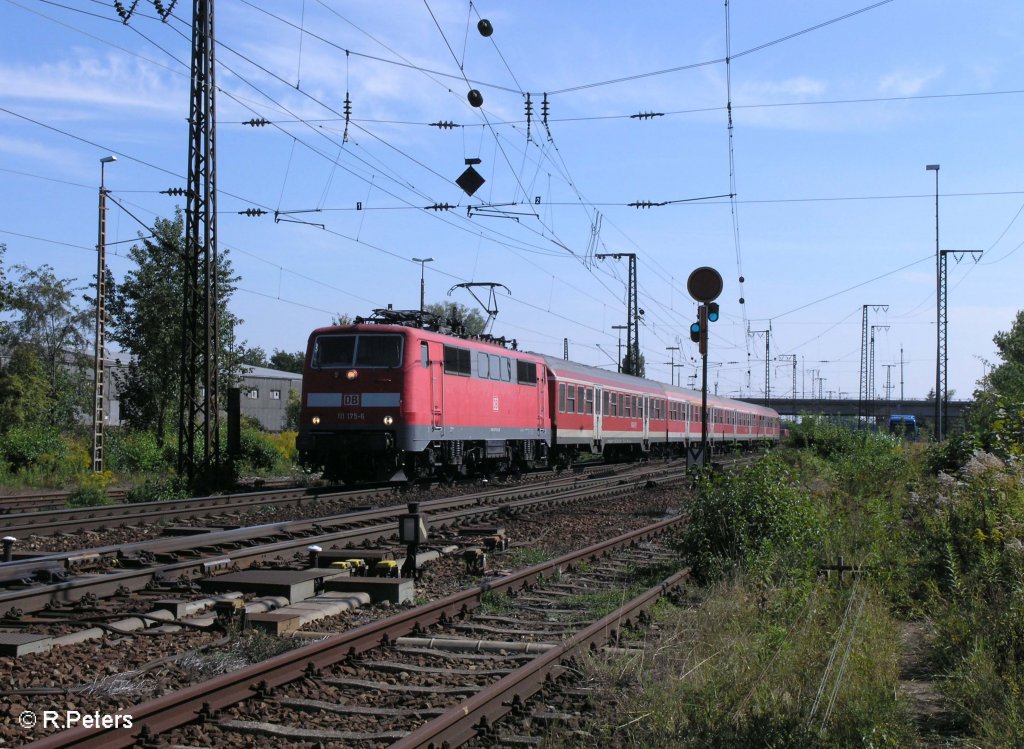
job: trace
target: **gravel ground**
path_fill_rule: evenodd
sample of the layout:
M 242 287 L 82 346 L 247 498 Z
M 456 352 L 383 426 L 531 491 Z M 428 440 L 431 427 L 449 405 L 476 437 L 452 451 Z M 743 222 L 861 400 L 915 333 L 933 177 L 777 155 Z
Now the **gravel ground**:
M 0 746 L 16 746 L 49 733 L 39 726 L 29 731 L 18 724 L 24 710 L 65 710 L 114 712 L 223 672 L 238 668 L 303 643 L 295 638 L 278 638 L 260 634 L 236 634 L 224 643 L 224 633 L 190 632 L 129 636 L 115 635 L 45 653 L 25 656 L 19 659 L 0 658 Z M 681 490 L 655 487 L 643 490 L 631 497 L 608 500 L 582 509 L 577 506 L 502 521 L 511 544 L 508 551 L 488 555 L 487 576 L 552 557 L 651 523 L 668 512 L 678 511 L 682 498 Z M 417 604 L 478 585 L 483 577 L 467 573 L 463 560 L 449 556 L 426 566 L 416 589 Z M 395 607 L 384 604 L 313 622 L 304 629 L 311 632 L 340 632 L 393 613 Z M 268 737 L 238 736 L 239 746 L 264 746 Z M 130 607 L 138 601 L 127 600 L 117 604 L 118 610 L 127 612 L 149 609 Z M 200 746 L 210 729 L 205 727 L 190 738 Z M 196 648 L 203 651 L 175 660 L 169 659 Z M 209 746 L 228 746 L 212 739 Z M 309 699 L 329 699 L 321 693 Z M 274 746 L 289 746 L 274 740 Z

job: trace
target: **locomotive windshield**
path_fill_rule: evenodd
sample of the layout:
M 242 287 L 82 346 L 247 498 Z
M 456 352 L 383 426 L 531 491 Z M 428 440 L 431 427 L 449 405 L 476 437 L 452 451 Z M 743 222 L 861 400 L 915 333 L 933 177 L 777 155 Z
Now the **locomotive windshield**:
M 392 368 L 401 366 L 402 356 L 402 336 L 387 334 L 362 334 L 358 335 L 326 335 L 318 336 L 314 343 L 312 366 L 316 368 L 351 367 Z

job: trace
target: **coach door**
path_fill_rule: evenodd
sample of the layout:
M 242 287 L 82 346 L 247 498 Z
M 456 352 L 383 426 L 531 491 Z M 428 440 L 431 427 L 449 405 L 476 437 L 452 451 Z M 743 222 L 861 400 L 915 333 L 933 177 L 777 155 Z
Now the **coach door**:
M 604 403 L 603 389 L 599 386 L 595 386 L 594 393 L 594 401 L 593 448 L 596 453 L 600 454 L 602 442 L 603 401 Z
M 649 450 L 650 440 L 650 415 L 651 399 L 646 395 L 641 397 L 642 407 L 643 411 L 642 418 L 642 440 L 643 438 L 642 448 L 645 452 Z
M 424 365 L 429 367 L 430 393 L 431 425 L 432 430 L 441 430 L 443 426 L 443 353 L 440 345 L 436 344 L 433 357 L 429 355 L 428 342 L 421 342 L 421 359 Z

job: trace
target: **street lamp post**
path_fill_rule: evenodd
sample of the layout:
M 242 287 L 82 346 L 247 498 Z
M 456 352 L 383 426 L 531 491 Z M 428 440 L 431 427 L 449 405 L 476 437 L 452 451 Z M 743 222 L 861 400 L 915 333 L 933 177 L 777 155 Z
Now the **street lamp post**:
M 420 302 L 420 313 L 423 314 L 425 307 L 425 277 L 424 279 L 425 264 L 434 260 L 431 256 L 427 258 L 412 258 L 413 261 L 421 264 Z
M 936 325 L 937 333 L 936 352 L 935 417 L 935 435 L 937 441 L 941 441 L 943 432 L 941 403 L 942 395 L 940 391 L 942 355 L 941 304 L 941 274 L 939 240 L 939 164 L 926 164 L 926 171 L 935 171 L 935 237 L 936 259 L 936 282 L 937 286 L 936 299 Z
M 670 365 L 671 366 L 670 373 L 670 384 L 675 385 L 675 380 L 674 375 L 675 369 L 674 358 L 675 352 L 681 349 L 677 346 L 670 346 L 665 349 L 671 351 L 670 356 L 671 360 Z
M 105 165 L 116 161 L 116 157 L 111 155 L 100 158 L 101 168 L 101 184 L 99 190 L 96 298 L 94 384 L 93 446 L 93 472 L 98 473 L 103 472 L 104 460 L 105 365 L 105 234 L 106 210 Z

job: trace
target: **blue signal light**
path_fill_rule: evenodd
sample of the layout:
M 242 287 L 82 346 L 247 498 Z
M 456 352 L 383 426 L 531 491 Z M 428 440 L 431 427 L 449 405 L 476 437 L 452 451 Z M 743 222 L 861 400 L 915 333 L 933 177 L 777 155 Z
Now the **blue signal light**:
M 707 309 L 707 317 L 710 322 L 716 322 L 719 318 L 719 305 L 714 302 L 709 302 Z

